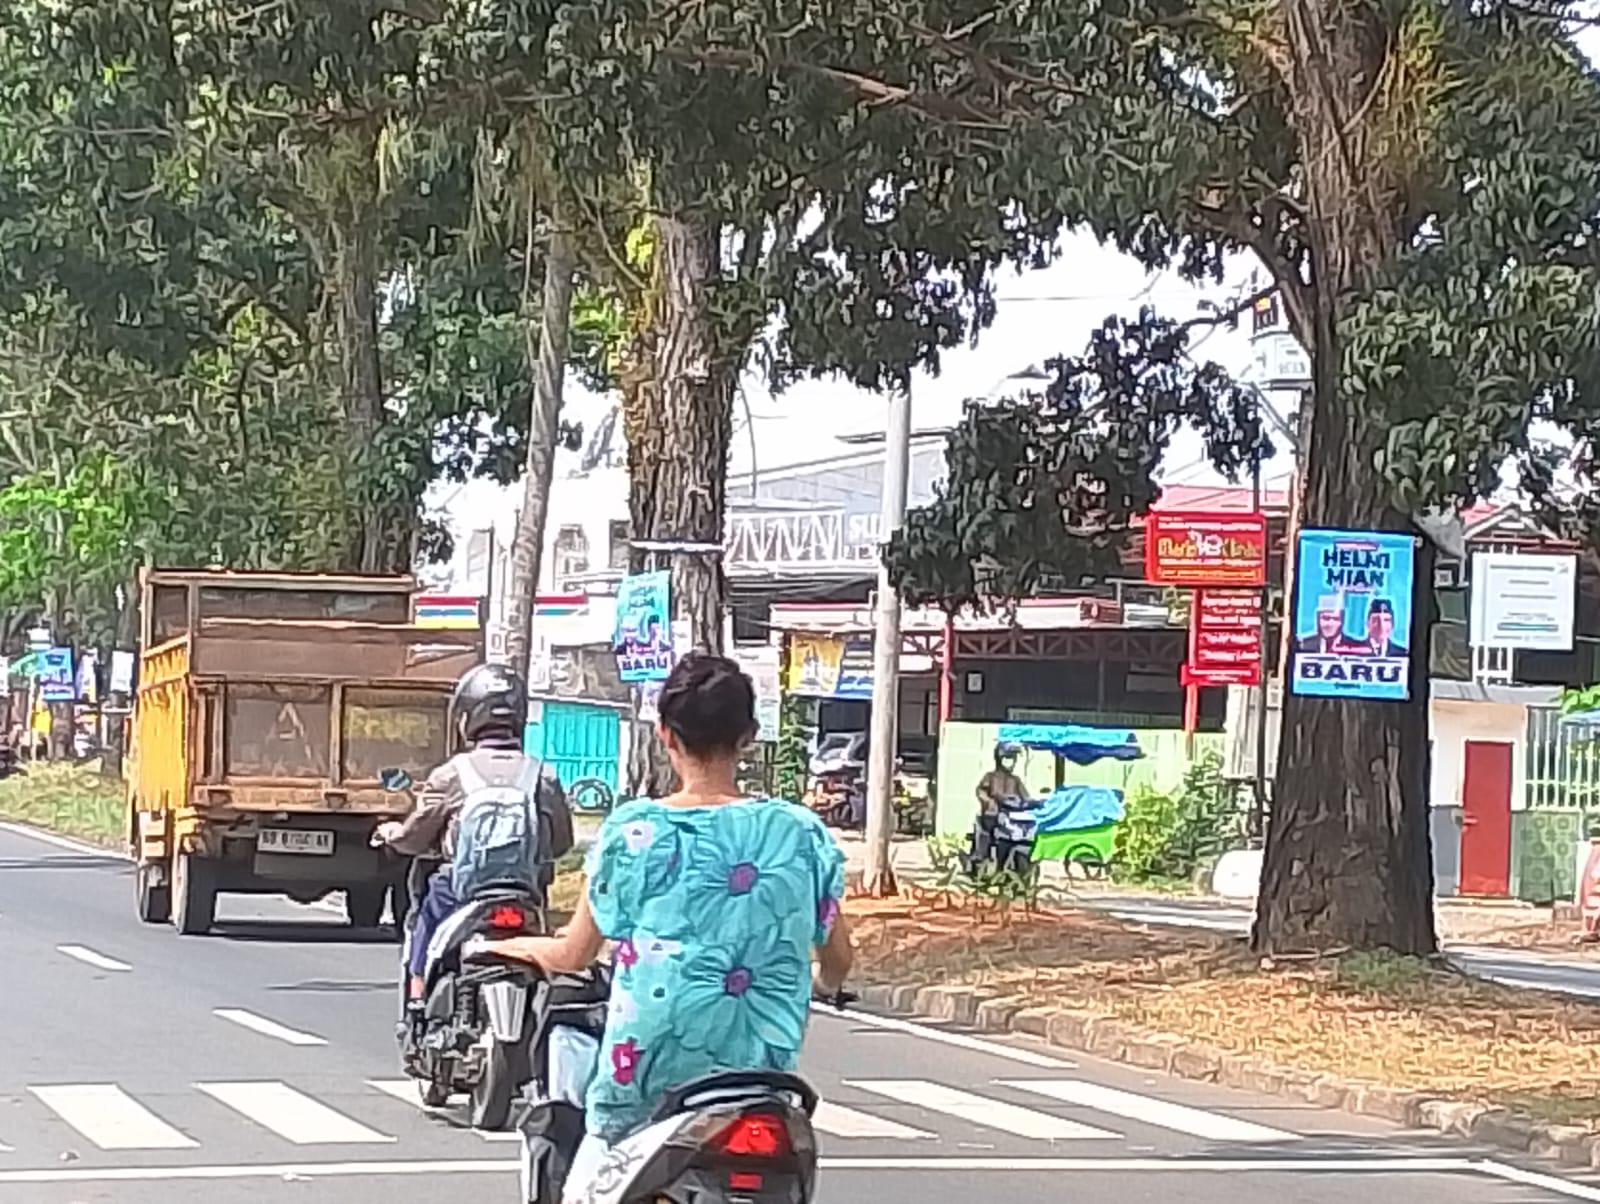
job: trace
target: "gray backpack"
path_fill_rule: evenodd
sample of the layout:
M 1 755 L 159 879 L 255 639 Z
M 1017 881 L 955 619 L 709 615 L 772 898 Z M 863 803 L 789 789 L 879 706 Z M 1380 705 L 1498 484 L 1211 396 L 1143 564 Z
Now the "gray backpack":
M 492 890 L 518 890 L 537 895 L 540 882 L 541 855 L 537 806 L 537 794 L 542 774 L 541 762 L 525 757 L 515 778 L 508 782 L 491 782 L 470 756 L 460 757 L 456 767 L 463 798 L 459 815 L 452 869 L 452 883 L 456 897 L 464 902 Z

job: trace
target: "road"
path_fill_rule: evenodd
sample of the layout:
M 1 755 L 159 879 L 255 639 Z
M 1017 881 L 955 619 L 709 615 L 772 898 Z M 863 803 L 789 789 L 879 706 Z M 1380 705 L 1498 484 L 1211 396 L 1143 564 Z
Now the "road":
M 130 869 L 118 859 L 0 828 L 0 957 L 8 979 L 0 991 L 0 1200 L 24 1204 L 391 1204 L 398 1191 L 434 1202 L 515 1203 L 513 1144 L 464 1129 L 456 1113 L 426 1114 L 397 1074 L 392 1039 L 394 946 L 353 936 L 331 912 L 272 899 L 224 899 L 219 934 L 186 940 L 133 919 Z M 1600 1199 L 1600 1181 L 1558 1178 L 1537 1167 L 1507 1165 L 1480 1151 L 1352 1117 L 1085 1059 L 1070 1060 L 1029 1041 L 1001 1042 L 870 1015 L 820 1015 L 802 1067 L 828 1101 L 818 1116 L 824 1159 L 821 1199 L 882 1204 L 958 1204 L 1004 1191 L 1017 1204 L 1060 1200 L 1066 1183 L 1083 1199 L 1167 1201 L 1174 1196 L 1221 1204 L 1330 1203 L 1377 1191 L 1400 1203 L 1505 1204 Z

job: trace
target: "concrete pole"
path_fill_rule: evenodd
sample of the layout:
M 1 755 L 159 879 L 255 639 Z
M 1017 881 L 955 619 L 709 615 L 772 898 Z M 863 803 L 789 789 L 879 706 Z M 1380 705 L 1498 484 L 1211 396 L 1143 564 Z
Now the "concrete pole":
M 868 767 L 866 862 L 862 889 L 874 896 L 892 895 L 897 891 L 890 855 L 895 823 L 894 803 L 901 638 L 901 607 L 899 597 L 889 580 L 887 566 L 880 560 L 877 588 L 873 686 Z M 885 544 L 904 526 L 909 472 L 910 396 L 908 388 L 894 388 L 889 395 L 885 446 L 880 537 Z

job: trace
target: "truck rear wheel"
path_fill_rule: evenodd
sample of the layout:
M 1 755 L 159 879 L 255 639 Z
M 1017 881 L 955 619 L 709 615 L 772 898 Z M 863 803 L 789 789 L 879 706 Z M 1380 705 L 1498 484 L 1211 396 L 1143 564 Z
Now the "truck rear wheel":
M 360 929 L 376 929 L 380 924 L 389 891 L 388 885 L 383 883 L 375 884 L 366 883 L 346 887 L 346 914 L 351 926 Z
M 174 860 L 171 894 L 173 924 L 181 935 L 202 935 L 209 931 L 215 920 L 216 892 L 212 868 L 206 860 L 187 853 L 178 853 Z
M 171 911 L 171 894 L 169 885 L 161 880 L 163 868 L 153 864 L 140 864 L 136 871 L 136 906 L 138 918 L 146 924 L 163 924 L 169 922 Z

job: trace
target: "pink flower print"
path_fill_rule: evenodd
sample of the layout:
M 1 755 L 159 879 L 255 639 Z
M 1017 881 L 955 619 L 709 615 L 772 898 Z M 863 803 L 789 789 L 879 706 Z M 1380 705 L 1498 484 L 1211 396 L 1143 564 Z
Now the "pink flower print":
M 735 998 L 741 997 L 749 991 L 753 981 L 753 975 L 749 969 L 741 966 L 736 966 L 728 971 L 724 977 L 724 993 Z
M 759 876 L 759 871 L 753 863 L 746 861 L 734 865 L 728 872 L 727 883 L 730 896 L 740 896 L 748 894 L 754 888 Z
M 631 938 L 626 938 L 617 943 L 614 954 L 614 958 L 617 964 L 625 969 L 631 968 L 639 962 L 639 953 L 636 946 Z
M 838 900 L 831 897 L 825 897 L 820 901 L 817 911 L 818 925 L 825 931 L 830 930 L 837 919 L 840 909 Z
M 612 1046 L 611 1055 L 614 1082 L 622 1086 L 629 1086 L 633 1081 L 642 1052 L 633 1037 Z

